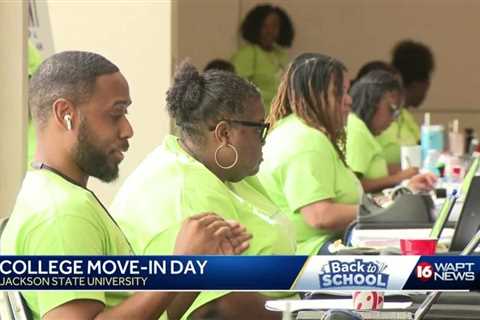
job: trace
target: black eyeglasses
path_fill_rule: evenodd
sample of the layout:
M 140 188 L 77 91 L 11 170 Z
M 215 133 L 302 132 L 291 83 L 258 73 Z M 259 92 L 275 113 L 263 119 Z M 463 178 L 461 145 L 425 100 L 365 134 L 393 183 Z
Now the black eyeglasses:
M 228 119 L 223 119 L 220 121 L 225 121 L 238 124 L 249 127 L 255 127 L 257 130 L 259 134 L 262 145 L 265 141 L 270 125 L 269 123 L 259 122 L 246 121 L 242 120 Z M 210 128 L 210 130 L 215 130 L 214 126 L 213 128 Z

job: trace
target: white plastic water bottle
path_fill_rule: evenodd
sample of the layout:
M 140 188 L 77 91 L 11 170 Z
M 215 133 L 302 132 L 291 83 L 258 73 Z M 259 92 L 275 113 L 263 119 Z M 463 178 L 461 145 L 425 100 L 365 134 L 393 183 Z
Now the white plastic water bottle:
M 431 172 L 438 176 L 439 176 L 440 173 L 437 167 L 437 163 L 440 156 L 440 152 L 434 149 L 430 149 L 427 153 L 426 157 L 423 163 L 423 170 Z

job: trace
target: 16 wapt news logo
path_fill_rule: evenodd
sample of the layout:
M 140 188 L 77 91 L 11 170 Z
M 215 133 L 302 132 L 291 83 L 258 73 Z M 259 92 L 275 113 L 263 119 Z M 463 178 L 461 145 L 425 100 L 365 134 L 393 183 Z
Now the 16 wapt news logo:
M 417 264 L 415 271 L 416 278 L 423 282 L 426 282 L 431 280 L 436 281 L 452 282 L 457 281 L 466 281 L 471 282 L 475 281 L 475 273 L 473 268 L 475 264 L 472 262 L 455 262 L 437 263 L 433 263 L 423 261 Z
M 321 267 L 319 274 L 320 288 L 345 287 L 386 288 L 389 280 L 389 275 L 383 271 L 388 268 L 385 263 L 378 261 L 368 261 L 361 259 L 354 259 L 354 261 L 348 261 L 332 260 Z

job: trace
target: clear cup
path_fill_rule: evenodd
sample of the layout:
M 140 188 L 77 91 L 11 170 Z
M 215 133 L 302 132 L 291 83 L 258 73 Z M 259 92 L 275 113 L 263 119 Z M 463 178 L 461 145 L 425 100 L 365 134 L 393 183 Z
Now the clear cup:
M 401 169 L 404 170 L 413 167 L 421 168 L 421 147 L 418 145 L 403 145 L 405 146 L 401 146 Z

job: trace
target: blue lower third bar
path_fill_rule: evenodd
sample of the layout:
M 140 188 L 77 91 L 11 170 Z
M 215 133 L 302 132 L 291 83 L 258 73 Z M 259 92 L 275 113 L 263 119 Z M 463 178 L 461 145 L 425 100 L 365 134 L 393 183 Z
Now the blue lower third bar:
M 0 256 L 0 290 L 118 290 L 125 291 L 148 290 L 229 290 L 268 291 L 359 290 L 480 290 L 480 256 L 282 256 Z
M 306 256 L 0 256 L 0 290 L 289 290 L 307 260 Z

